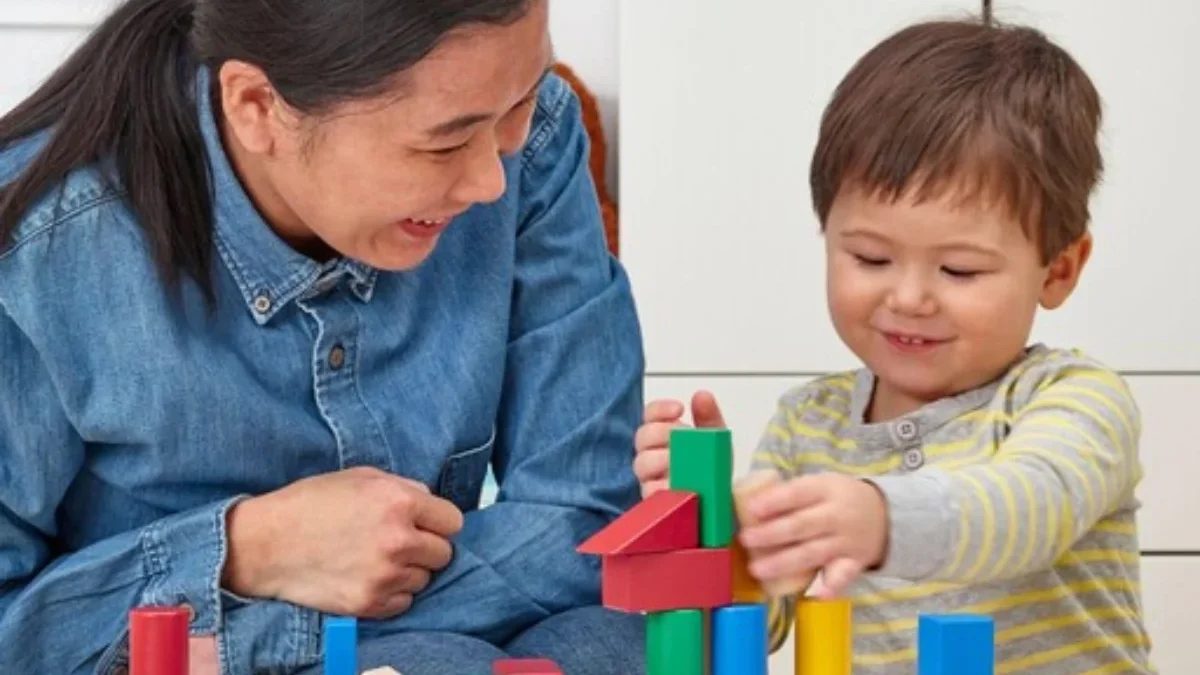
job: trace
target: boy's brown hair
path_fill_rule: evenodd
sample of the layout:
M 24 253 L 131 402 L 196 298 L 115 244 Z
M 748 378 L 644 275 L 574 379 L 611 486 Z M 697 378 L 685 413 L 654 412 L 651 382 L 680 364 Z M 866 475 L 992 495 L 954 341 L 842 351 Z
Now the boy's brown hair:
M 891 200 L 910 193 L 921 200 L 951 194 L 960 200 L 997 199 L 1036 241 L 1046 263 L 1085 233 L 1089 222 L 1089 197 L 1104 171 L 1098 140 L 1103 105 L 1091 80 L 1070 55 L 1034 28 L 1001 26 L 989 19 L 932 21 L 913 25 L 893 34 L 864 55 L 841 81 L 824 113 L 809 176 L 814 206 L 823 230 L 833 201 L 842 189 L 857 189 Z

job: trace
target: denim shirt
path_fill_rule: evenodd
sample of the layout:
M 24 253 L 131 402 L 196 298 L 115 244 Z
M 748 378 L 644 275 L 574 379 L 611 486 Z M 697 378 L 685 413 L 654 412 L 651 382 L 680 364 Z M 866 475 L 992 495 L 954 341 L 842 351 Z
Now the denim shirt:
M 322 613 L 281 601 L 241 598 L 219 587 L 226 549 L 225 513 L 236 500 L 278 489 L 306 476 L 369 465 L 421 481 L 465 511 L 464 529 L 453 540 L 454 559 L 398 618 L 360 622 L 362 640 L 395 631 L 452 631 L 500 642 L 557 611 L 600 602 L 597 561 L 574 552 L 575 546 L 636 501 L 639 492 L 631 467 L 633 435 L 641 416 L 643 363 L 640 329 L 628 278 L 606 247 L 587 162 L 589 149 L 577 99 L 564 80 L 550 76 L 542 86 L 526 147 L 504 160 L 508 182 L 504 197 L 457 218 L 425 264 L 407 273 L 382 272 L 347 259 L 320 264 L 293 251 L 272 233 L 243 191 L 222 148 L 203 70 L 196 79 L 195 96 L 213 179 L 217 311 L 209 314 L 199 289 L 188 282 L 176 297 L 160 282 L 144 235 L 127 203 L 93 165 L 72 173 L 24 215 L 13 245 L 0 258 L 0 674 L 122 673 L 127 664 L 127 612 L 138 605 L 186 604 L 193 610 L 192 635 L 216 634 L 223 673 L 286 673 L 321 661 Z M 38 136 L 0 150 L 0 183 L 11 182 L 44 141 Z M 479 508 L 480 491 L 490 470 L 499 486 L 495 504 Z

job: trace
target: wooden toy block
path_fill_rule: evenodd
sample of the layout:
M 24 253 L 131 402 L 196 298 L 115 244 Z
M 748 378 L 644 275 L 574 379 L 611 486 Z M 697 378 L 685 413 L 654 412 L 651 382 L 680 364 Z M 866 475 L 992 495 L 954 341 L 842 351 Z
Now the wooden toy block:
M 691 428 L 672 429 L 669 441 L 669 481 L 670 489 L 698 493 L 700 503 L 700 546 L 708 548 L 729 547 L 733 535 L 732 474 L 732 437 L 729 429 Z
M 500 659 L 493 662 L 492 675 L 562 675 L 562 671 L 555 662 L 549 659 L 533 658 L 509 658 L 507 659 Z
M 685 550 L 624 556 L 605 556 L 602 561 L 602 602 L 605 607 L 630 612 L 652 612 L 681 609 L 704 609 L 732 604 L 732 578 L 730 549 L 697 549 Z
M 664 490 L 651 495 L 637 504 L 577 548 L 581 554 L 619 555 L 649 553 L 695 548 L 699 545 L 699 525 L 700 503 L 698 495 L 692 492 Z
M 357 650 L 357 620 L 353 617 L 331 617 L 325 620 L 324 629 L 324 675 L 358 675 Z
M 731 544 L 732 602 L 737 603 L 751 604 L 765 602 L 766 594 L 759 582 L 750 574 L 748 567 L 749 561 L 747 552 L 735 536 Z
M 918 637 L 917 662 L 919 675 L 995 675 L 995 635 L 993 619 L 987 616 L 963 614 L 923 615 L 918 618 Z
M 766 606 L 762 604 L 739 604 L 713 609 L 712 628 L 711 675 L 767 675 L 769 643 Z
M 795 662 L 794 675 L 851 675 L 852 651 L 852 607 L 849 599 L 819 600 L 801 597 L 796 604 L 795 635 Z
M 704 611 L 695 609 L 649 613 L 646 618 L 646 675 L 705 675 L 704 660 L 705 649 L 704 638 Z
M 189 631 L 190 611 L 185 607 L 140 607 L 132 610 L 129 615 L 129 675 L 189 675 Z

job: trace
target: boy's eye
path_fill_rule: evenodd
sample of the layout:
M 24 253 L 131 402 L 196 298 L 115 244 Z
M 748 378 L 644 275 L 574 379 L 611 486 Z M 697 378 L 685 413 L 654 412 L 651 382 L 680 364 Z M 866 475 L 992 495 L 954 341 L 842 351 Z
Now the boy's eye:
M 952 277 L 966 279 L 973 278 L 981 273 L 974 270 L 959 269 L 946 267 L 943 267 L 943 271 L 948 275 Z
M 876 267 L 886 265 L 889 261 L 885 258 L 876 258 L 853 253 L 855 259 L 860 263 L 867 266 Z

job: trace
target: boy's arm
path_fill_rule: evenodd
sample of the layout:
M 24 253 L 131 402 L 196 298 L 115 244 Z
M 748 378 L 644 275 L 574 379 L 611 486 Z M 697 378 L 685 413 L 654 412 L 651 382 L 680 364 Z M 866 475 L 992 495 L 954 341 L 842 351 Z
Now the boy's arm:
M 1011 578 L 1049 567 L 1096 523 L 1128 502 L 1142 474 L 1137 452 L 1141 426 L 1139 410 L 1127 386 L 1117 374 L 1081 357 L 1061 357 L 1034 364 L 1017 385 L 1032 388 L 1026 405 L 1015 412 L 1010 432 L 990 462 L 959 467 L 950 464 L 930 467 L 915 474 L 870 479 L 883 491 L 889 508 L 890 550 L 878 574 L 913 580 L 982 583 Z

